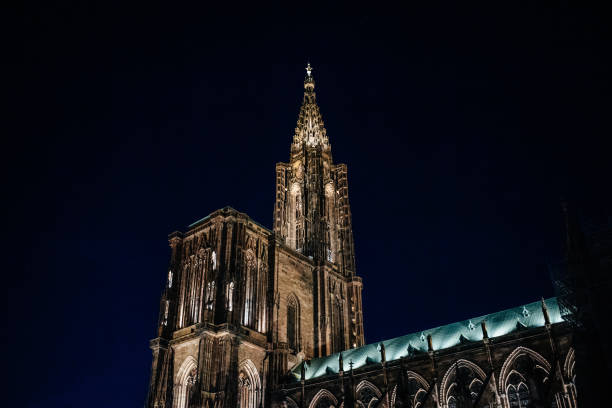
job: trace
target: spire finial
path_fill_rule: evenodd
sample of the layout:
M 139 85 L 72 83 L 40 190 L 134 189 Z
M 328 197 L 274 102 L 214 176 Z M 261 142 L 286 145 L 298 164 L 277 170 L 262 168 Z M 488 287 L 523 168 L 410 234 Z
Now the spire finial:
M 311 62 L 307 62 L 306 71 L 307 75 L 305 77 L 304 82 L 304 86 L 306 93 L 314 98 L 314 92 L 313 94 L 314 88 L 314 79 L 312 75 L 313 69 L 310 63 Z M 314 102 L 314 99 L 313 100 L 310 102 Z

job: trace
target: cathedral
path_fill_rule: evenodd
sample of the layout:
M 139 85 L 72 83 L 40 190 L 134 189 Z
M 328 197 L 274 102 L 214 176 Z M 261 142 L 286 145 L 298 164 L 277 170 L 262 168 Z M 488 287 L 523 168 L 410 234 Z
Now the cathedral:
M 147 407 L 181 408 L 194 407 L 222 408 L 298 407 L 303 408 L 356 407 L 425 407 L 448 408 L 478 407 L 501 408 L 546 407 L 573 408 L 577 406 L 572 332 L 555 297 L 369 345 L 364 344 L 361 278 L 356 274 L 347 167 L 333 162 L 330 144 L 316 98 L 314 77 L 309 63 L 304 82 L 304 94 L 287 163 L 276 164 L 276 184 L 272 231 L 231 207 L 221 208 L 188 226 L 186 231 L 169 234 L 171 254 L 164 291 L 161 298 L 157 337 L 150 342 L 153 356 Z

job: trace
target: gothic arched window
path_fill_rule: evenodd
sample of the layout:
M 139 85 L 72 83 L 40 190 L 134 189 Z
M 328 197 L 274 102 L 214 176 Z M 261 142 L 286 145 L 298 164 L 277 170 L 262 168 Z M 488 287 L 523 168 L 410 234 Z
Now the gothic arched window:
M 372 388 L 368 387 L 362 387 L 359 392 L 357 397 L 360 402 L 366 407 L 370 406 L 370 403 L 378 401 L 378 398 L 375 392 Z
M 332 312 L 332 340 L 333 352 L 339 352 L 345 348 L 344 341 L 344 323 L 343 314 L 342 301 L 337 295 L 332 301 L 333 305 Z
M 289 348 L 295 352 L 299 352 L 299 340 L 300 336 L 299 331 L 299 305 L 297 300 L 295 296 L 291 295 L 288 300 L 287 311 L 287 340 Z
M 173 406 L 179 408 L 187 408 L 189 405 L 189 401 L 194 390 L 194 385 L 197 378 L 197 367 L 195 358 L 188 356 L 179 369 L 176 379 L 176 387 L 174 395 L 174 402 Z
M 213 309 L 214 302 L 215 288 L 215 282 L 213 281 L 207 284 L 205 301 L 206 307 L 209 311 Z
M 507 390 L 509 404 L 511 408 L 525 408 L 529 405 L 530 401 L 530 396 L 529 391 L 525 383 L 521 382 L 518 386 L 510 385 Z
M 256 261 L 255 256 L 252 251 L 248 250 L 245 256 L 246 260 L 244 286 L 245 284 L 244 301 L 243 325 L 254 328 L 255 320 L 256 294 L 257 275 L 256 270 Z
M 240 364 L 238 378 L 238 408 L 259 408 L 261 400 L 261 381 L 257 370 L 251 360 L 246 360 Z
M 527 387 L 524 383 L 521 383 L 518 388 L 518 395 L 520 406 L 521 407 L 528 407 L 530 403 L 530 395 L 529 391 Z

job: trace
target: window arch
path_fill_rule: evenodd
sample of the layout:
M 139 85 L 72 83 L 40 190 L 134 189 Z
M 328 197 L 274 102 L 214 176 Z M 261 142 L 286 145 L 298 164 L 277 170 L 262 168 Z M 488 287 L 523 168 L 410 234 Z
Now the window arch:
M 238 372 L 238 408 L 258 408 L 261 400 L 261 392 L 262 394 L 261 381 L 257 369 L 251 360 L 247 359 L 240 364 Z
M 325 389 L 321 389 L 313 398 L 308 408 L 327 408 L 334 407 L 338 405 L 338 401 L 337 400 L 332 393 Z
M 542 392 L 546 392 L 542 387 L 547 380 L 551 369 L 550 363 L 538 353 L 525 347 L 517 347 L 507 358 L 502 367 L 499 385 L 501 392 L 505 392 L 508 406 L 514 408 L 523 408 L 529 406 L 532 399 L 536 399 L 541 398 Z
M 525 408 L 529 406 L 530 400 L 530 393 L 528 388 L 525 383 L 521 382 L 516 385 L 510 384 L 507 388 L 507 394 L 509 406 L 511 408 Z
M 257 279 L 256 266 L 257 268 L 255 255 L 252 250 L 248 250 L 245 255 L 245 273 L 244 286 L 245 290 L 244 295 L 244 308 L 242 321 L 243 325 L 254 328 L 254 323 L 256 299 L 255 300 Z
M 504 392 L 509 378 L 518 359 L 523 356 L 526 356 L 536 363 L 538 363 L 544 373 L 548 374 L 551 369 L 550 363 L 538 353 L 526 347 L 519 346 L 510 353 L 503 365 L 500 373 L 499 390 L 500 392 Z
M 368 407 L 374 405 L 381 397 L 381 393 L 375 385 L 370 382 L 366 380 L 363 380 L 357 385 L 356 390 L 357 400 L 363 404 L 363 406 Z
M 176 386 L 174 407 L 179 408 L 187 408 L 192 389 L 197 379 L 197 364 L 195 358 L 191 356 L 188 356 L 181 365 L 177 374 L 175 382 Z
M 332 350 L 334 352 L 339 352 L 345 349 L 344 328 L 343 301 L 337 294 L 334 296 L 332 296 L 332 314 L 331 318 Z
M 441 393 L 441 401 L 449 401 L 451 396 L 457 405 L 459 399 L 465 399 L 469 393 L 469 398 L 473 399 L 472 391 L 477 389 L 477 386 L 482 384 L 486 376 L 484 372 L 479 366 L 472 362 L 464 359 L 459 359 L 447 369 L 442 381 L 440 393 Z M 475 378 L 479 381 L 474 381 Z
M 297 298 L 294 294 L 290 294 L 288 298 L 287 303 L 287 341 L 289 348 L 293 350 L 294 352 L 298 352 L 300 348 L 300 311 L 299 302 Z

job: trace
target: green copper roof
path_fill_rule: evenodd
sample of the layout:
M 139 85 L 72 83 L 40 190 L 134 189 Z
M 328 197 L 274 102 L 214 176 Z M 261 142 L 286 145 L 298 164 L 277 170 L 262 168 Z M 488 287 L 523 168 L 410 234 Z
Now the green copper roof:
M 210 218 L 210 214 L 205 217 L 189 225 L 188 228 L 190 228 L 203 222 L 209 218 Z
M 543 327 L 545 323 L 541 300 L 526 305 L 462 321 L 383 341 L 385 348 L 387 361 L 392 361 L 408 355 L 409 347 L 416 353 L 428 351 L 427 336 L 431 334 L 433 350 L 440 350 L 452 347 L 466 342 L 481 341 L 483 337 L 481 322 L 485 321 L 489 339 L 505 335 L 522 328 L 530 328 Z M 307 380 L 325 375 L 338 373 L 338 365 L 339 352 L 328 356 L 314 359 L 296 366 L 292 371 L 292 375 L 299 380 L 302 364 L 306 364 L 306 372 L 305 376 Z M 353 368 L 356 369 L 372 363 L 380 363 L 379 342 L 342 352 L 345 372 L 349 370 L 349 361 L 353 362 Z M 551 324 L 562 322 L 556 297 L 545 300 Z

